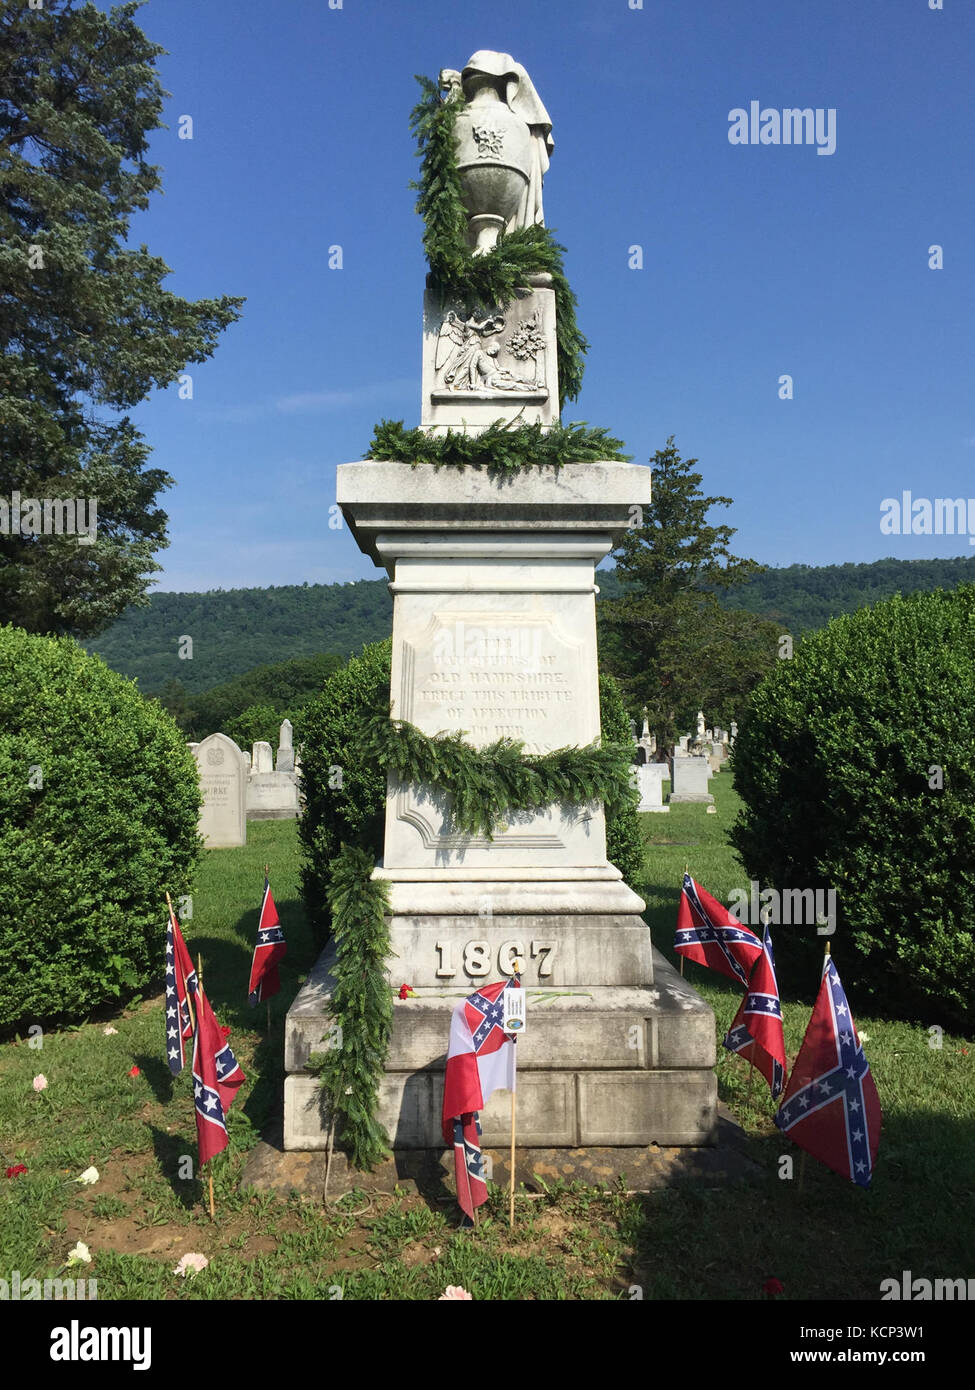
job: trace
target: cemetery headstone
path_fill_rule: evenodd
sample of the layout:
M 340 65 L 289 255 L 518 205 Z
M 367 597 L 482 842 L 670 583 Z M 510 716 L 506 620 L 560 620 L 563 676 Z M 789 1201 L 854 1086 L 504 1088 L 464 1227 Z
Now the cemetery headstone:
M 637 808 L 638 812 L 669 812 L 669 805 L 664 805 L 662 797 L 662 785 L 665 780 L 669 780 L 670 772 L 667 763 L 649 762 L 638 767 L 638 776 L 641 799 Z
M 290 720 L 286 718 L 280 725 L 278 750 L 275 765 L 275 772 L 293 773 L 295 767 L 293 741 L 293 727 Z
M 241 751 L 235 742 L 222 733 L 215 733 L 202 740 L 193 751 L 198 768 L 203 799 L 199 828 L 207 848 L 237 847 L 246 844 L 246 768 Z
M 273 757 L 270 743 L 263 741 L 253 743 L 252 766 L 252 774 L 274 773 Z
M 705 803 L 713 803 L 714 798 L 708 791 L 708 782 L 711 771 L 707 758 L 696 756 L 687 757 L 675 756 L 672 761 L 672 790 L 668 799 L 670 803 L 694 802 Z

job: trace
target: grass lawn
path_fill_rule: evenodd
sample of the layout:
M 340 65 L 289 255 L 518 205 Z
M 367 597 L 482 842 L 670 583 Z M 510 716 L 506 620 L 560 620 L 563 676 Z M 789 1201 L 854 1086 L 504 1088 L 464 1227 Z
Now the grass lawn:
M 174 1082 L 164 1061 L 162 992 L 78 1027 L 45 1034 L 39 1049 L 22 1039 L 0 1046 L 0 1278 L 53 1277 L 77 1241 L 88 1244 L 93 1263 L 72 1272 L 98 1279 L 98 1299 L 321 1298 L 434 1299 L 450 1284 L 461 1284 L 478 1299 L 630 1299 L 635 1285 L 644 1299 L 759 1299 L 770 1275 L 783 1282 L 785 1299 L 877 1299 L 881 1280 L 907 1271 L 930 1278 L 969 1277 L 975 1238 L 975 1042 L 947 1035 L 935 1051 L 923 1026 L 861 1016 L 854 974 L 840 968 L 884 1108 L 884 1128 L 873 1188 L 862 1192 L 809 1159 L 801 1183 L 799 1155 L 771 1124 L 772 1104 L 759 1078 L 747 1097 L 745 1064 L 719 1048 L 718 1092 L 746 1130 L 761 1177 L 721 1189 L 685 1186 L 639 1195 L 576 1186 L 518 1198 L 516 1230 L 507 1230 L 505 1192 L 494 1191 L 477 1233 L 457 1230 L 458 1209 L 412 1196 L 351 1193 L 327 1209 L 301 1199 L 238 1191 L 238 1174 L 269 1116 L 281 1104 L 283 1017 L 313 956 L 300 902 L 296 829 L 293 822 L 252 822 L 246 848 L 207 853 L 196 883 L 193 917 L 183 927 L 193 955 L 202 954 L 206 989 L 248 1078 L 229 1114 L 230 1149 L 214 1161 L 217 1222 L 206 1216 L 203 1184 L 186 1169 L 197 1157 L 189 1068 Z M 728 771 L 712 780 L 718 814 L 690 805 L 642 817 L 647 844 L 647 917 L 656 945 L 669 956 L 683 867 L 724 902 L 746 879 L 724 839 L 738 804 Z M 250 1011 L 245 996 L 266 859 L 289 948 L 267 1038 L 264 1009 Z M 733 1018 L 741 994 L 714 973 L 689 963 L 685 974 L 715 1010 L 719 1039 Z M 809 1014 L 808 1002 L 783 1000 L 787 1051 L 794 1058 Z M 170 1271 L 190 1251 L 207 1255 L 210 1267 L 185 1281 Z M 92 1164 L 100 1171 L 98 1184 L 82 1187 L 72 1180 Z M 780 1177 L 780 1155 L 795 1155 L 795 1177 Z M 3 1170 L 19 1163 L 29 1172 L 7 1179 Z M 31 1078 L 45 1074 L 48 1088 L 35 1093 Z M 166 915 L 160 910 L 160 961 Z

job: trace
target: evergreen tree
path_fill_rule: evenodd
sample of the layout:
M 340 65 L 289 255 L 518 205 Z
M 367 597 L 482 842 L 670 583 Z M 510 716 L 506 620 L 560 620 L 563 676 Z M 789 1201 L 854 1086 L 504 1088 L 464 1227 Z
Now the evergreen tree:
M 702 474 L 693 470 L 697 459 L 682 459 L 671 437 L 652 460 L 653 494 L 640 526 L 629 530 L 614 553 L 623 595 L 599 603 L 602 662 L 621 680 L 632 714 L 646 703 L 652 727 L 661 743 L 673 743 L 680 728 L 700 706 L 707 708 L 709 718 L 730 721 L 746 695 L 775 658 L 778 627 L 755 616 L 719 605 L 714 593 L 743 582 L 763 570 L 757 562 L 733 555 L 728 547 L 736 528 L 708 524 L 707 515 L 712 506 L 730 506 L 733 499 L 701 493 Z
M 75 535 L 22 534 L 36 524 L 17 513 L 0 530 L 0 619 L 35 631 L 89 636 L 107 627 L 130 603 L 141 601 L 156 565 L 152 553 L 167 544 L 165 514 L 154 505 L 157 494 L 173 482 L 163 470 L 146 468 L 149 449 L 129 419 L 117 415 L 175 381 L 188 362 L 204 362 L 214 352 L 220 332 L 238 317 L 238 297 L 188 301 L 162 287 L 170 269 L 144 245 L 127 245 L 130 219 L 160 186 L 159 168 L 146 162 L 148 134 L 161 126 L 163 92 L 153 65 L 161 50 L 135 25 L 136 2 L 117 6 L 109 14 L 73 0 L 46 0 L 42 8 L 6 3 L 0 11 L 0 496 L 9 508 L 14 492 L 24 499 L 97 499 L 97 529 L 93 543 L 80 543 Z

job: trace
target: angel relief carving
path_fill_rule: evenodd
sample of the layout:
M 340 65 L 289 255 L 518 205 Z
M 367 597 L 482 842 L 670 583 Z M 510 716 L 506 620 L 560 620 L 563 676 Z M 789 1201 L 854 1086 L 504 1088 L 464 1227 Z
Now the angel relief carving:
M 499 363 L 500 344 L 496 339 L 505 329 L 505 317 L 499 312 L 480 319 L 473 313 L 466 318 L 451 309 L 444 318 L 439 331 L 435 357 L 435 368 L 438 375 L 437 390 L 495 395 L 500 392 L 533 392 L 546 389 L 534 379 L 519 378 Z M 533 350 L 525 351 L 525 331 L 523 326 L 512 338 L 512 345 L 517 341 L 516 356 L 524 360 L 530 356 L 533 362 L 544 341 L 540 339 L 537 347 L 529 338 Z

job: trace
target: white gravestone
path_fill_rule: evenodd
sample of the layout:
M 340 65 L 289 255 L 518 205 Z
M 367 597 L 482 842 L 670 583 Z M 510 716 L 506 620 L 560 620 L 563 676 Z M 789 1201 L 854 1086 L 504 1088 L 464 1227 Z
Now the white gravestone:
M 637 808 L 637 812 L 669 812 L 669 805 L 664 805 L 662 798 L 662 783 L 670 777 L 669 767 L 665 764 L 656 762 L 639 765 L 637 770 L 641 800 Z
M 201 741 L 193 751 L 197 763 L 204 802 L 200 817 L 199 828 L 207 848 L 237 847 L 246 844 L 246 770 L 241 751 L 235 742 L 222 733 L 215 733 Z
M 253 744 L 252 761 L 252 774 L 274 773 L 273 757 L 270 743 L 265 741 L 258 741 Z
M 295 764 L 293 744 L 293 727 L 290 720 L 286 719 L 281 724 L 279 732 L 279 743 L 275 767 L 275 772 L 293 773 L 295 769 Z
M 686 757 L 676 756 L 673 760 L 673 772 L 672 789 L 669 799 L 670 803 L 692 802 L 712 803 L 714 799 L 708 791 L 708 782 L 711 771 L 707 758 L 698 756 Z

